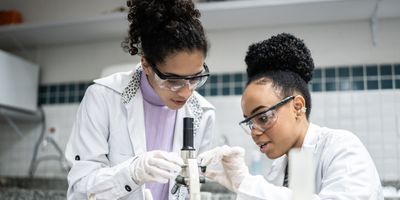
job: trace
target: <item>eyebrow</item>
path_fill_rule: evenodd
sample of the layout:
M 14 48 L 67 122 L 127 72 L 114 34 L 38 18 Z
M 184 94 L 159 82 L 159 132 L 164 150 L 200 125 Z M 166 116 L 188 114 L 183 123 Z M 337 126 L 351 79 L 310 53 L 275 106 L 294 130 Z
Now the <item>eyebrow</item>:
M 263 108 L 269 108 L 266 106 L 259 106 L 255 108 L 251 111 L 250 116 L 257 112 L 259 110 Z M 247 116 L 245 115 L 242 116 L 245 118 L 247 118 Z
M 168 76 L 182 77 L 183 78 L 189 76 L 195 76 L 201 74 L 204 70 L 204 66 L 203 64 L 203 69 L 199 72 L 195 74 L 191 75 L 188 75 L 184 76 L 172 73 L 163 72 L 159 71 L 162 73 Z

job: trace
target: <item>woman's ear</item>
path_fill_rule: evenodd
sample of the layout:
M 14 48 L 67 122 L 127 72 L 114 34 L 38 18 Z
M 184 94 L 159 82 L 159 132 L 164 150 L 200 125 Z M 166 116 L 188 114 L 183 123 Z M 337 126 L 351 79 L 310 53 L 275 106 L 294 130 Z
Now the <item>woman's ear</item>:
M 150 69 L 148 68 L 150 68 L 148 63 L 144 57 L 143 55 L 141 58 L 141 64 L 142 68 L 146 75 L 149 75 L 150 73 Z
M 293 99 L 294 103 L 294 108 L 296 112 L 296 116 L 300 116 L 302 114 L 300 113 L 305 113 L 306 109 L 305 100 L 303 96 L 299 95 L 298 95 Z

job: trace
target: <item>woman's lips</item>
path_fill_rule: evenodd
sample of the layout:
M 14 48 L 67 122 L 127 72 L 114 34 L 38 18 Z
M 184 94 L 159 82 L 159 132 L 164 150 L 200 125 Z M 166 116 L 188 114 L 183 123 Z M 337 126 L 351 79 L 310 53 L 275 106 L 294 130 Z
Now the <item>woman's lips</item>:
M 186 100 L 172 100 L 175 104 L 181 106 L 185 104 L 186 102 Z
M 263 143 L 259 145 L 260 149 L 261 152 L 265 154 L 267 151 L 267 146 L 270 145 L 268 144 L 272 142 L 269 141 L 264 143 Z

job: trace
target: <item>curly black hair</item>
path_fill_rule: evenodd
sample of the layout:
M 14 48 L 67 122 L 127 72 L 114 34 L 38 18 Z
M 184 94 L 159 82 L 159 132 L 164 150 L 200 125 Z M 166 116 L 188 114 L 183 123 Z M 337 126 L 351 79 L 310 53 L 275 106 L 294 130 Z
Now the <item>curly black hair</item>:
M 245 58 L 245 61 L 247 65 L 247 74 L 248 80 L 247 85 L 262 78 L 266 78 L 272 81 L 273 87 L 278 89 L 282 98 L 292 95 L 296 92 L 298 92 L 304 97 L 307 109 L 306 114 L 308 120 L 311 110 L 311 95 L 307 84 L 312 78 L 312 73 L 314 69 L 314 64 L 311 53 L 302 40 L 288 33 L 281 33 L 266 40 L 250 45 Z
M 163 63 L 166 57 L 172 54 L 182 51 L 193 52 L 191 51 L 199 50 L 203 52 L 205 57 L 207 55 L 208 47 L 207 39 L 200 20 L 200 13 L 191 0 L 128 0 L 127 4 L 129 8 L 128 19 L 130 23 L 129 30 L 129 35 L 122 43 L 123 49 L 133 55 L 143 55 L 150 63 L 154 64 Z

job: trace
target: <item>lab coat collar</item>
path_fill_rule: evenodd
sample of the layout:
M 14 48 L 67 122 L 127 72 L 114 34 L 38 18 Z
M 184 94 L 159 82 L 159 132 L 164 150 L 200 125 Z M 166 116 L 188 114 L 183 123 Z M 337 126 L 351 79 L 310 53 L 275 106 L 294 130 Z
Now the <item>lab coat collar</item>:
M 129 102 L 125 104 L 124 104 L 126 109 L 127 115 L 128 124 L 128 128 L 130 139 L 134 149 L 135 155 L 139 155 L 147 151 L 146 139 L 145 130 L 144 114 L 143 97 L 141 92 L 140 89 L 136 92 L 135 98 L 134 98 Z
M 268 181 L 277 185 L 282 185 L 284 177 L 286 165 L 287 165 L 288 159 L 287 155 L 285 154 L 274 161 L 269 172 L 267 176 Z M 318 136 L 317 132 L 318 126 L 315 125 L 311 123 L 309 123 L 309 127 L 308 128 L 303 142 L 302 149 L 306 149 L 309 150 L 315 154 L 316 152 L 316 145 L 318 141 Z
M 316 147 L 318 140 L 318 136 L 317 132 L 318 126 L 312 123 L 309 123 L 309 125 L 303 142 L 302 149 L 305 149 L 310 150 L 310 151 L 315 153 L 316 149 Z
M 124 90 L 125 86 L 127 86 L 130 82 L 132 78 L 137 72 L 137 70 L 132 70 L 134 71 L 123 72 L 119 72 L 102 78 L 96 79 L 93 82 L 104 86 L 113 90 L 118 93 L 122 94 Z
M 126 72 L 122 72 L 116 73 L 106 77 L 94 80 L 95 83 L 102 85 L 111 89 L 120 94 L 121 94 L 121 101 L 126 110 L 129 136 L 132 144 L 135 155 L 138 155 L 146 151 L 147 147 L 146 148 L 145 126 L 143 114 L 144 113 L 143 104 L 143 97 L 140 90 L 140 80 L 142 69 L 141 65 L 139 63 L 134 71 Z

